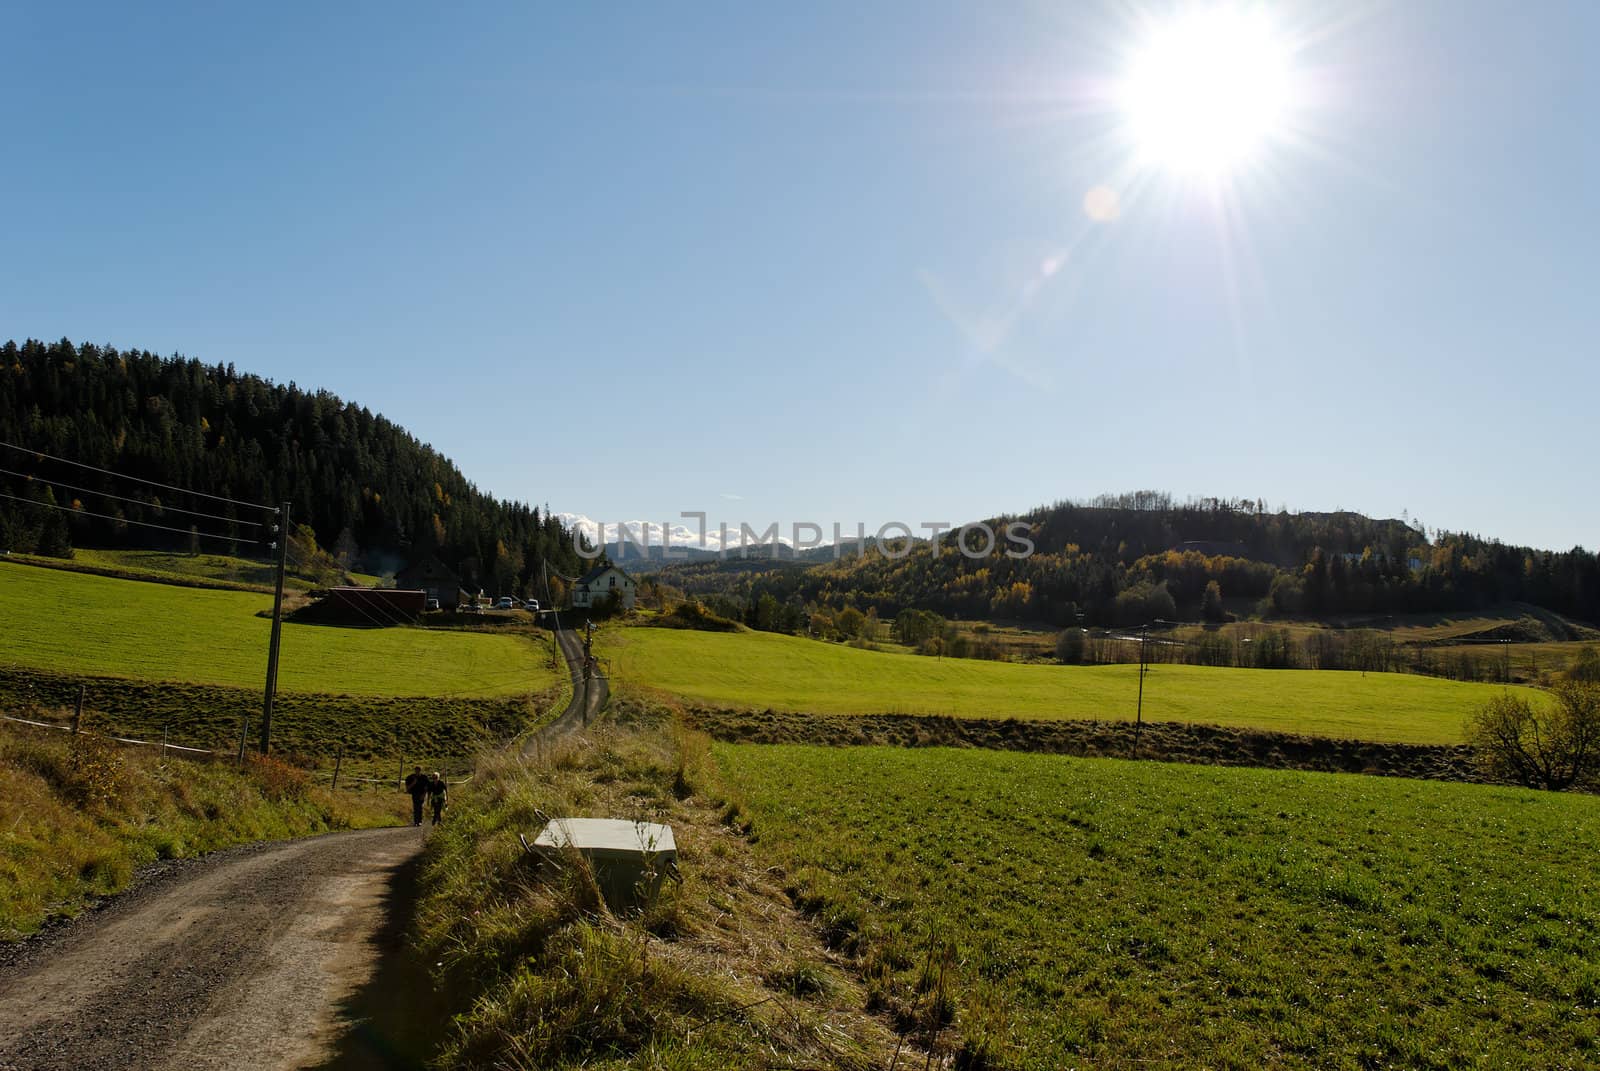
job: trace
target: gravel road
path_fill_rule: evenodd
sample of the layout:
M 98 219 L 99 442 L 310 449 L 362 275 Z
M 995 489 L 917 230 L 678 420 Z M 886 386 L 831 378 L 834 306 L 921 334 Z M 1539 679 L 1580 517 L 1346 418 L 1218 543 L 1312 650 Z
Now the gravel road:
M 373 1032 L 361 993 L 396 934 L 397 886 L 408 885 L 423 839 L 422 831 L 411 827 L 343 833 L 224 852 L 144 883 L 83 920 L 7 953 L 0 971 L 0 1070 L 15 1071 L 249 1068 L 254 1071 L 346 1064 L 352 1037 Z
M 554 720 L 528 736 L 523 745 L 523 753 L 530 754 L 591 723 L 607 705 L 609 698 L 609 681 L 597 673 L 588 683 L 587 690 L 583 679 L 583 640 L 574 630 L 558 629 L 556 636 L 568 664 L 573 686 L 573 693 L 568 705 Z

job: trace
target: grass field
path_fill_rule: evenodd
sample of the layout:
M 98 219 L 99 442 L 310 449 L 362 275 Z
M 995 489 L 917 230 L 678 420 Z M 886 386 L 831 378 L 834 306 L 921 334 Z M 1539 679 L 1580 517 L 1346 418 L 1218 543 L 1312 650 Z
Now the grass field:
M 796 902 L 817 913 L 826 933 L 856 957 L 879 1001 L 905 1019 L 920 1017 L 939 997 L 929 962 L 951 972 L 949 1009 L 970 1065 L 1046 1071 L 1082 1067 L 1573 1068 L 1600 1064 L 1600 881 L 1592 862 L 1600 831 L 1600 801 L 1588 796 L 1350 776 L 1182 766 L 969 750 L 714 745 L 715 759 L 765 862 L 784 868 Z
M 608 630 L 602 650 L 620 682 L 649 686 L 709 704 L 837 714 L 904 713 L 981 717 L 1134 719 L 1139 682 L 1136 665 L 1073 667 L 930 658 L 903 653 L 882 653 L 761 632 L 730 634 L 644 628 Z M 1162 665 L 1152 667 L 1144 682 L 1143 718 L 1150 721 L 1182 721 L 1402 743 L 1457 743 L 1470 710 L 1502 690 L 1497 686 L 1461 683 L 1410 675 L 1322 671 L 1256 670 Z
M 0 562 L 0 662 L 64 673 L 84 673 L 251 688 L 263 685 L 270 621 L 256 614 L 271 607 L 271 596 L 148 583 Z M 536 693 L 558 683 L 545 646 L 526 634 L 502 635 L 403 628 L 357 629 L 290 624 L 283 627 L 279 687 L 286 692 L 391 696 L 487 696 Z

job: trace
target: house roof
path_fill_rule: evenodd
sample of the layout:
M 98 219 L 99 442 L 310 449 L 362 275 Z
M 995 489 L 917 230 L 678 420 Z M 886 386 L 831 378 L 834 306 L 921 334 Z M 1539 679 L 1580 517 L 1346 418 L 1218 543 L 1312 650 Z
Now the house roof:
M 454 581 L 458 580 L 457 575 L 440 561 L 436 556 L 430 555 L 409 564 L 396 575 L 398 576 L 419 576 L 448 579 Z
M 578 580 L 579 585 L 586 585 L 606 574 L 614 570 L 626 579 L 631 580 L 627 573 L 618 566 L 608 564 L 596 566 Z

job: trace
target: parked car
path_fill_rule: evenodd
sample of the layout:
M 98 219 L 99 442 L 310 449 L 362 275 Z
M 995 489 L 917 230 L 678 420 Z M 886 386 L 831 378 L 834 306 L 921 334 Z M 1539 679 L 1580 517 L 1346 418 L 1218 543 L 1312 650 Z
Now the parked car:
M 495 608 L 501 610 L 510 610 L 516 608 L 515 600 L 511 597 L 507 596 L 501 596 L 495 605 Z
M 540 608 L 539 602 L 534 599 L 529 599 L 524 605 L 524 609 L 531 613 L 538 613 Z
M 425 608 L 428 611 L 436 611 L 440 610 L 440 603 L 438 598 L 431 597 L 426 599 Z

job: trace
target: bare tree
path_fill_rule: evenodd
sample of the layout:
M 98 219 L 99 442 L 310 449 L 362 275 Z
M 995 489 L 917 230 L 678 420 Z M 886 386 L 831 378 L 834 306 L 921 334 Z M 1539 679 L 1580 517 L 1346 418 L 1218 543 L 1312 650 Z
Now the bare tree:
M 1524 697 L 1507 692 L 1489 701 L 1468 720 L 1467 736 L 1484 768 L 1497 778 L 1534 787 L 1559 790 L 1593 780 L 1600 771 L 1600 686 L 1569 681 L 1553 688 L 1553 702 L 1535 704 Z

